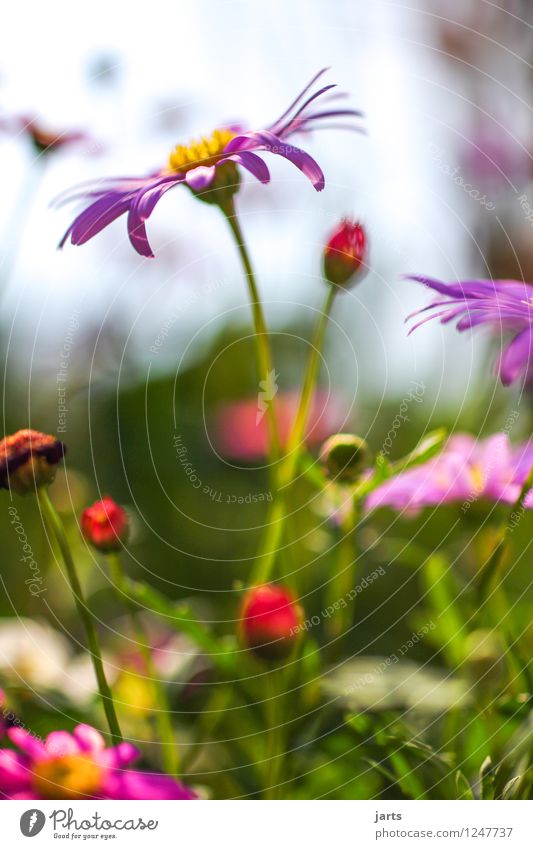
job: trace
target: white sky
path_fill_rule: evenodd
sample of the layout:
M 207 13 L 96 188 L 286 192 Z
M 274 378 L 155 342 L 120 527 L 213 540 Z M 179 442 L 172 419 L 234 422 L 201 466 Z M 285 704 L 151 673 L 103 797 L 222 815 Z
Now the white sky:
M 276 117 L 319 67 L 331 65 L 330 79 L 352 93 L 352 103 L 367 113 L 368 138 L 326 131 L 303 143 L 324 167 L 327 189 L 319 196 L 296 170 L 280 159 L 269 161 L 274 182 L 266 188 L 248 183 L 239 202 L 244 226 L 258 270 L 265 301 L 284 301 L 275 314 L 290 317 L 298 301 L 318 308 L 323 285 L 317 277 L 321 241 L 338 218 L 347 213 L 363 218 L 371 235 L 373 273 L 347 298 L 336 316 L 349 334 L 366 327 L 366 335 L 358 340 L 368 387 L 396 394 L 413 379 L 435 381 L 443 393 L 466 388 L 482 356 L 482 346 L 437 324 L 407 339 L 403 319 L 407 313 L 428 301 L 426 292 L 398 278 L 401 272 L 419 271 L 448 279 L 469 276 L 468 229 L 480 209 L 435 168 L 427 149 L 431 142 L 443 145 L 454 164 L 453 128 L 465 115 L 464 99 L 457 80 L 448 79 L 432 42 L 429 19 L 397 4 L 375 0 L 307 0 L 258 2 L 231 0 L 138 4 L 97 0 L 85 6 L 58 0 L 52 3 L 9 4 L 4 10 L 0 46 L 0 109 L 6 112 L 37 112 L 50 126 L 85 128 L 106 146 L 98 157 L 71 153 L 52 162 L 40 186 L 23 237 L 18 261 L 3 310 L 20 333 L 38 335 L 37 349 L 63 337 L 71 308 L 82 308 L 82 322 L 104 322 L 110 314 L 119 315 L 133 331 L 142 352 L 186 293 L 202 283 L 223 282 L 212 296 L 198 300 L 175 325 L 168 351 L 178 357 L 196 330 L 205 343 L 205 324 L 224 311 L 243 305 L 242 319 L 247 321 L 245 289 L 234 253 L 216 213 L 179 189 L 168 194 L 151 218 L 148 231 L 159 258 L 146 264 L 130 250 L 123 219 L 87 246 L 56 252 L 55 246 L 71 215 L 48 210 L 49 199 L 67 186 L 95 176 L 147 172 L 165 160 L 172 143 L 200 134 L 228 119 L 242 119 L 259 128 Z M 31 167 L 31 158 L 20 142 L 0 140 L 0 225 L 9 237 L 21 182 Z M 88 72 L 102 53 L 117 61 L 117 76 L 113 85 L 94 84 Z

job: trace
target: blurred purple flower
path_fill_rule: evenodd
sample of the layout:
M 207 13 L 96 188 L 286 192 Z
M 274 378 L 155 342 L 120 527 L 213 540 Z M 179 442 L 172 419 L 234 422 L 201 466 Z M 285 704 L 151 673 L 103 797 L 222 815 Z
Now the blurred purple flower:
M 20 751 L 9 749 L 0 749 L 0 796 L 9 799 L 97 799 L 139 800 L 160 799 L 188 800 L 197 798 L 193 791 L 166 775 L 133 771 L 127 767 L 139 757 L 139 752 L 132 744 L 125 742 L 110 748 L 106 748 L 104 738 L 97 730 L 88 725 L 77 725 L 72 734 L 65 731 L 55 731 L 48 735 L 44 742 L 23 728 L 12 728 L 7 731 L 7 736 Z
M 512 447 L 505 433 L 497 433 L 479 442 L 469 434 L 457 434 L 449 439 L 441 454 L 420 465 L 401 473 L 386 481 L 366 498 L 366 511 L 385 506 L 395 510 L 415 513 L 425 507 L 457 502 L 472 503 L 479 499 L 497 502 L 514 503 L 520 495 L 521 488 L 533 464 L 533 441 Z M 524 504 L 529 508 L 533 507 L 533 490 L 527 494 Z
M 75 245 L 84 244 L 121 215 L 128 213 L 128 232 L 131 243 L 138 253 L 147 257 L 154 257 L 147 236 L 145 223 L 164 194 L 176 185 L 184 184 L 198 194 L 226 185 L 232 194 L 238 186 L 237 166 L 243 167 L 264 184 L 269 183 L 270 175 L 267 165 L 256 151 L 278 154 L 291 162 L 309 179 L 316 190 L 321 191 L 324 187 L 324 175 L 318 163 L 305 151 L 288 143 L 287 139 L 297 133 L 305 134 L 317 129 L 334 126 L 338 119 L 360 117 L 361 113 L 356 110 L 332 106 L 331 101 L 344 95 L 331 92 L 335 85 L 326 85 L 309 95 L 309 91 L 327 69 L 323 69 L 310 82 L 281 116 L 268 128 L 257 131 L 244 131 L 241 126 L 231 125 L 215 130 L 213 134 L 187 146 L 177 145 L 171 153 L 166 166 L 144 177 L 108 178 L 68 192 L 57 200 L 62 203 L 80 199 L 90 200 L 89 205 L 75 218 L 60 243 L 61 248 L 69 239 Z M 324 108 L 314 108 L 319 97 Z
M 95 140 L 86 132 L 79 130 L 54 130 L 46 126 L 35 116 L 16 115 L 9 117 L 0 118 L 0 129 L 13 135 L 22 135 L 28 138 L 37 154 L 44 155 L 72 146 L 82 144 L 95 146 Z
M 431 313 L 412 327 L 410 333 L 433 318 L 440 318 L 443 324 L 457 319 L 457 330 L 463 331 L 482 325 L 488 325 L 497 330 L 514 334 L 512 339 L 503 350 L 496 364 L 496 371 L 504 385 L 509 385 L 523 375 L 529 383 L 533 378 L 533 285 L 513 280 L 474 280 L 448 284 L 423 276 L 409 275 L 408 279 L 420 282 L 441 295 L 426 307 L 410 315 L 408 319 L 430 311 Z

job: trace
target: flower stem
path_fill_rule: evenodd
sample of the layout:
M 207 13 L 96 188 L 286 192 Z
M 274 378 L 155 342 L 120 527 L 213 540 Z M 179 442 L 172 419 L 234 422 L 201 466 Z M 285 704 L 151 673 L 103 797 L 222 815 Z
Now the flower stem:
M 283 690 L 283 680 L 281 671 L 273 669 L 268 676 L 265 711 L 267 724 L 267 731 L 266 740 L 267 748 L 264 795 L 266 799 L 280 799 L 279 783 L 285 748 L 283 738 L 283 720 L 281 708 L 281 702 Z
M 279 472 L 279 494 L 272 504 L 265 526 L 265 532 L 259 555 L 255 563 L 251 581 L 252 584 L 264 583 L 269 580 L 282 537 L 287 515 L 287 491 L 293 481 L 304 440 L 307 422 L 316 385 L 326 328 L 329 321 L 337 289 L 328 285 L 328 292 L 314 331 L 311 348 L 303 383 L 297 413 L 288 439 L 286 455 L 283 460 Z
M 112 578 L 119 595 L 126 599 L 133 628 L 153 689 L 157 706 L 156 715 L 156 720 L 162 748 L 163 765 L 167 773 L 178 775 L 178 765 L 177 750 L 171 718 L 170 707 L 164 686 L 157 674 L 148 638 L 140 620 L 136 604 L 127 593 L 125 576 L 119 552 L 112 552 L 107 555 Z
M 338 541 L 337 562 L 337 571 L 330 584 L 329 601 L 329 607 L 335 607 L 335 615 L 326 620 L 328 637 L 331 641 L 342 642 L 353 618 L 353 609 L 354 599 L 347 598 L 354 585 L 357 563 L 357 546 L 356 531 L 359 511 L 355 497 L 351 511 L 342 521 L 339 530 L 340 537 Z M 339 643 L 335 654 L 339 654 Z
M 524 501 L 528 493 L 533 487 L 533 466 L 525 479 L 518 497 L 511 507 L 509 511 L 507 519 L 500 531 L 499 537 L 492 554 L 481 572 L 478 587 L 478 593 L 480 598 L 484 596 L 489 589 L 491 584 L 496 580 L 503 564 L 505 556 L 508 550 L 510 534 L 512 530 L 520 520 L 525 510 Z
M 116 713 L 112 692 L 106 678 L 103 666 L 100 646 L 92 615 L 86 603 L 76 569 L 70 548 L 61 520 L 52 503 L 46 488 L 42 487 L 37 490 L 37 498 L 49 530 L 55 538 L 61 553 L 78 613 L 86 632 L 89 652 L 91 656 L 100 696 L 108 723 L 112 739 L 115 744 L 120 743 L 123 739 Z
M 219 206 L 227 220 L 239 254 L 248 286 L 255 332 L 256 353 L 259 378 L 261 382 L 265 381 L 265 388 L 271 386 L 275 389 L 275 373 L 271 348 L 266 323 L 253 268 L 237 215 L 233 198 L 224 205 Z M 280 456 L 280 443 L 274 396 L 267 401 L 266 415 L 269 447 L 268 455 L 271 467 L 277 462 Z M 275 468 L 271 472 L 271 478 L 275 484 L 276 478 Z
M 523 662 L 519 647 L 519 637 L 516 633 L 510 609 L 503 587 L 497 583 L 509 547 L 510 535 L 521 519 L 525 511 L 524 502 L 527 495 L 533 486 L 533 466 L 529 472 L 522 486 L 519 496 L 510 508 L 505 524 L 500 530 L 499 537 L 492 554 L 481 572 L 477 588 L 479 604 L 479 615 L 483 616 L 487 611 L 493 626 L 501 632 L 505 640 L 507 648 L 518 672 L 521 672 L 529 693 L 533 687 L 533 680 L 529 671 L 528 664 Z

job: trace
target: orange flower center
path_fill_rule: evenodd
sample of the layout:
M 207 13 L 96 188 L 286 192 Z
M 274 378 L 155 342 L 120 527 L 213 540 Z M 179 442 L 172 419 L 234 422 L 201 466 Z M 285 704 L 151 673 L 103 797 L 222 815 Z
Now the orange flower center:
M 470 468 L 470 478 L 474 490 L 477 495 L 481 494 L 483 490 L 485 485 L 486 479 L 485 473 L 482 467 L 477 464 L 473 464 Z
M 34 787 L 41 798 L 48 799 L 81 799 L 98 794 L 101 788 L 102 774 L 102 768 L 89 757 L 81 755 L 67 755 L 41 762 L 34 769 L 33 781 Z
M 183 173 L 195 167 L 212 165 L 216 162 L 231 139 L 235 137 L 235 132 L 226 128 L 217 129 L 209 136 L 205 136 L 186 145 L 176 145 L 169 156 L 168 168 L 171 173 Z

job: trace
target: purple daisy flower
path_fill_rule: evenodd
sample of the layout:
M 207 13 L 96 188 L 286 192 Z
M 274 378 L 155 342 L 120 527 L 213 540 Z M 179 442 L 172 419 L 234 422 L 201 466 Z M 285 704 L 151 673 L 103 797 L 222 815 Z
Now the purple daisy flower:
M 458 434 L 451 437 L 440 454 L 414 468 L 402 472 L 385 482 L 370 493 L 366 500 L 365 509 L 370 510 L 383 506 L 415 514 L 425 507 L 461 502 L 470 504 L 479 499 L 512 504 L 516 501 L 533 463 L 533 442 L 529 442 L 512 447 L 505 433 L 498 433 L 480 441 L 468 434 Z M 526 507 L 533 508 L 533 491 L 529 491 L 524 502 Z
M 528 383 L 533 380 L 533 285 L 522 282 L 509 280 L 473 280 L 447 284 L 424 276 L 411 275 L 407 278 L 421 283 L 441 295 L 426 307 L 410 315 L 408 319 L 430 311 L 428 315 L 411 328 L 410 333 L 423 324 L 434 318 L 440 318 L 442 324 L 457 320 L 457 330 L 463 331 L 482 325 L 488 325 L 501 332 L 513 334 L 512 340 L 506 345 L 496 363 L 496 372 L 505 386 L 509 385 L 523 375 Z
M 190 800 L 198 798 L 192 791 L 168 775 L 140 772 L 128 768 L 141 754 L 132 744 L 125 742 L 106 749 L 104 737 L 90 725 L 80 724 L 71 734 L 65 731 L 53 731 L 43 742 L 21 727 L 9 729 L 6 734 L 19 751 L 11 749 L 0 749 L 0 796 L 7 799 L 101 799 L 140 800 L 159 799 Z
M 177 145 L 172 151 L 166 166 L 144 177 L 123 177 L 105 179 L 68 192 L 57 200 L 62 203 L 83 199 L 91 202 L 75 219 L 60 242 L 60 248 L 69 240 L 76 245 L 84 244 L 122 214 L 128 213 L 128 232 L 131 243 L 137 252 L 146 257 L 154 257 L 147 236 L 145 223 L 164 194 L 176 185 L 183 184 L 199 194 L 218 187 L 218 182 L 233 186 L 233 193 L 238 185 L 237 166 L 241 166 L 265 185 L 271 179 L 268 167 L 258 153 L 268 152 L 282 156 L 293 164 L 309 179 L 316 191 L 324 189 L 324 175 L 318 163 L 306 152 L 287 142 L 296 133 L 305 134 L 321 128 L 344 126 L 336 122 L 340 119 L 362 116 L 359 111 L 334 105 L 333 100 L 343 97 L 343 93 L 333 93 L 334 85 L 324 85 L 310 95 L 310 90 L 327 69 L 323 69 L 309 83 L 281 116 L 267 128 L 257 131 L 244 130 L 241 126 L 231 125 L 216 130 L 210 135 L 188 145 Z M 221 166 L 230 172 L 222 177 Z M 320 98 L 321 107 L 315 106 Z

